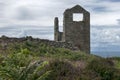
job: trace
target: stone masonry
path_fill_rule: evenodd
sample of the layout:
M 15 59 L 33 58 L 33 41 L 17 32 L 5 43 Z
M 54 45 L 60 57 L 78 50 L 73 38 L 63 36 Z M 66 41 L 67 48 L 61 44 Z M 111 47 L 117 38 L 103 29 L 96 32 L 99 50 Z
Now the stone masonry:
M 74 45 L 80 49 L 78 50 L 80 50 L 86 53 L 90 53 L 90 13 L 80 6 L 78 5 L 75 6 L 70 9 L 66 9 L 64 13 L 63 24 L 63 32 L 59 32 L 59 22 L 57 17 L 55 18 L 54 25 L 54 31 L 55 41 L 59 41 L 72 43 Z M 73 18 L 73 14 L 83 14 L 83 18 L 82 21 L 74 21 Z
M 43 44 L 47 45 L 51 47 L 60 48 L 64 48 L 75 51 L 79 51 L 79 49 L 72 44 L 67 42 L 58 42 L 52 41 L 45 39 L 33 38 L 30 36 L 25 37 L 21 38 L 10 38 L 5 36 L 1 36 L 3 37 L 0 37 L 0 52 L 2 48 L 2 50 L 6 50 L 6 48 L 10 46 L 7 45 L 18 43 L 28 42 L 33 43 L 31 42 L 35 43 L 34 42 L 39 44 Z

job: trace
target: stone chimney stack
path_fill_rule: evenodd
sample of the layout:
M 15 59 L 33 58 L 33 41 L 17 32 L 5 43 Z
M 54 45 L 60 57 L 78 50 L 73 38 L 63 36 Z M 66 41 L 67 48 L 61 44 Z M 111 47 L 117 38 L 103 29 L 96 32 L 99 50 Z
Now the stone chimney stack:
M 59 35 L 59 22 L 58 17 L 55 17 L 54 22 L 54 40 L 57 41 L 58 41 L 59 37 L 58 39 Z

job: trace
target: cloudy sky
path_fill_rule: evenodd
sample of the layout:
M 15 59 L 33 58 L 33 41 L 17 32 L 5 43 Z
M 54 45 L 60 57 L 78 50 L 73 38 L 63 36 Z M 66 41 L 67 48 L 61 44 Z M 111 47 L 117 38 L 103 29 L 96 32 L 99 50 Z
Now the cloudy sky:
M 61 27 L 63 24 L 63 13 L 66 8 L 70 8 L 78 4 L 85 8 L 86 10 L 90 12 L 91 16 L 91 42 L 93 49 L 99 46 L 103 47 L 113 46 L 119 46 L 120 44 L 120 0 L 0 0 L 0 35 L 6 35 L 14 37 L 14 36 L 19 37 L 26 35 L 31 35 L 37 37 L 51 39 L 53 40 L 53 25 L 54 17 L 58 16 L 59 17 L 60 25 Z M 120 46 L 119 48 L 117 47 L 118 49 L 116 50 L 120 50 Z
M 120 0 L 0 0 L 0 27 L 3 27 L 9 25 L 28 25 L 51 26 L 53 25 L 53 20 L 55 16 L 58 16 L 60 19 L 61 24 L 59 25 L 62 25 L 62 21 L 63 13 L 66 8 L 70 8 L 77 4 L 78 4 L 82 6 L 91 13 L 91 25 L 118 25 L 119 22 L 120 24 Z

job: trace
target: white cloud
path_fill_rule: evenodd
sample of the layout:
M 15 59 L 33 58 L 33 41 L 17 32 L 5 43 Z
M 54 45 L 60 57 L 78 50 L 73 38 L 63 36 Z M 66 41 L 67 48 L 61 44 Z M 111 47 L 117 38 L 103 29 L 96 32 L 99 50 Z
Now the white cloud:
M 120 18 L 120 14 L 119 16 L 117 13 L 102 13 L 98 14 L 91 14 L 91 24 L 96 25 L 117 25 L 118 23 L 119 22 L 116 20 Z
M 119 34 L 120 30 L 120 26 L 116 26 L 114 25 L 109 27 L 108 25 L 107 27 L 103 26 L 95 27 L 91 28 L 91 41 L 94 42 L 103 42 L 116 43 L 119 45 L 118 43 L 120 42 L 120 32 Z
M 117 24 L 116 18 L 117 19 L 119 19 L 120 17 L 118 14 L 120 14 L 120 10 L 119 6 L 120 2 L 115 2 L 101 1 L 97 2 L 97 0 L 91 0 L 93 1 L 87 0 L 70 0 L 72 1 L 68 0 L 63 1 L 61 0 L 46 0 L 48 1 L 42 0 L 10 0 L 2 0 L 2 3 L 4 3 L 4 11 L 1 12 L 4 14 L 4 19 L 1 19 L 0 21 L 4 20 L 4 24 L 2 21 L 1 24 L 3 24 L 7 25 L 14 24 L 30 24 L 32 23 L 38 25 L 42 25 L 46 26 L 53 25 L 53 21 L 55 16 L 61 17 L 60 18 L 60 25 L 62 25 L 62 21 L 63 13 L 66 8 L 69 8 L 77 4 L 79 4 L 81 5 L 91 13 L 91 24 L 94 25 L 100 25 Z M 103 12 L 99 12 L 100 8 L 102 8 Z M 105 9 L 107 11 L 104 11 L 104 7 Z M 1 25 L 3 26 L 5 25 Z

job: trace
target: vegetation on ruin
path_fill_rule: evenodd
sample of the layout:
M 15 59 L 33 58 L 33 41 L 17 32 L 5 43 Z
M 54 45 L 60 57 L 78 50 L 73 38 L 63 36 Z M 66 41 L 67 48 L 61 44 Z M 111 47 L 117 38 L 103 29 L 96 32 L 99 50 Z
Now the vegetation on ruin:
M 32 41 L 26 40 L 26 41 L 19 43 L 15 42 L 13 43 L 9 43 L 5 50 L 0 44 L 0 80 L 120 80 L 120 59 L 119 57 L 109 58 L 101 58 L 101 57 L 90 54 L 91 55 L 78 51 L 72 51 L 67 49 L 61 48 L 57 48 L 49 46 L 45 44 L 34 41 Z

